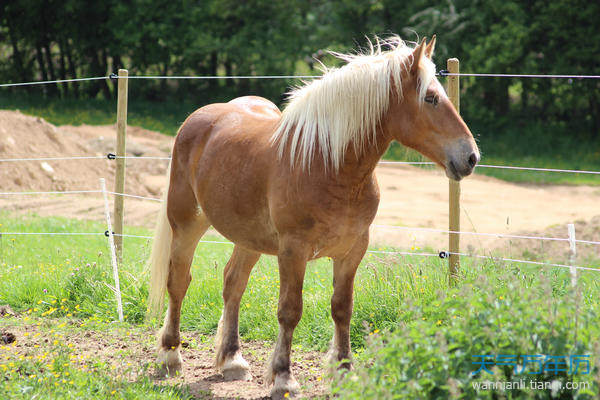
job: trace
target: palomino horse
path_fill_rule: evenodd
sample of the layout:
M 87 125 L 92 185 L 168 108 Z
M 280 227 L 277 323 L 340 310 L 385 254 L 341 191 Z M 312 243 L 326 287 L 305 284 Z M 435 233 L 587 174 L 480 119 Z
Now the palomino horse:
M 393 139 L 417 150 L 444 168 L 448 177 L 457 181 L 471 173 L 479 159 L 479 152 L 470 131 L 455 110 L 435 76 L 435 67 L 431 60 L 435 39 L 411 48 L 395 36 L 372 47 L 367 54 L 352 55 L 334 54 L 348 62 L 342 68 L 325 70 L 323 77 L 292 91 L 283 114 L 269 100 L 252 96 L 238 98 L 228 103 L 206 105 L 190 115 L 179 130 L 173 150 L 167 199 L 159 220 L 150 262 L 152 272 L 149 304 L 151 310 L 160 310 L 165 288 L 169 295 L 168 311 L 159 336 L 159 360 L 166 374 L 181 370 L 180 343 L 180 314 L 182 302 L 191 280 L 190 266 L 198 241 L 210 225 L 234 243 L 233 253 L 224 270 L 224 308 L 217 332 L 216 366 L 227 380 L 250 379 L 249 366 L 241 354 L 238 327 L 239 305 L 251 271 L 262 253 L 278 256 L 280 283 L 278 311 L 279 334 L 268 369 L 268 384 L 272 384 L 271 395 L 275 398 L 296 393 L 299 388 L 290 368 L 292 334 L 302 315 L 302 291 L 307 261 L 322 257 L 333 258 L 333 292 L 331 310 L 335 331 L 329 356 L 343 368 L 350 368 L 351 353 L 349 327 L 353 305 L 354 274 L 369 244 L 369 229 L 379 205 L 379 193 L 374 169 Z

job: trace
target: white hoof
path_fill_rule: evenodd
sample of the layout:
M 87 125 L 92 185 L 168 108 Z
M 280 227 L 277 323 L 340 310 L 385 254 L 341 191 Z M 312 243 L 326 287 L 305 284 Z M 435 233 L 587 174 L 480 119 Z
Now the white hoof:
M 299 394 L 300 386 L 292 375 L 287 373 L 282 373 L 275 376 L 273 388 L 271 390 L 271 399 L 276 400 L 287 398 L 294 398 Z
M 182 367 L 182 359 L 180 353 L 179 348 L 166 350 L 161 348 L 158 355 L 158 365 L 159 367 L 158 374 L 160 377 L 175 376 L 181 373 Z
M 225 360 L 220 368 L 223 375 L 225 381 L 233 381 L 237 380 L 248 381 L 252 380 L 252 376 L 249 371 L 249 365 L 245 359 L 244 359 L 239 351 L 234 356 Z
M 344 359 L 340 360 L 339 356 L 339 352 L 333 347 L 331 347 L 326 354 L 325 359 L 325 364 L 329 373 L 332 374 L 337 371 L 341 371 L 343 372 L 348 370 L 352 370 L 352 358 Z

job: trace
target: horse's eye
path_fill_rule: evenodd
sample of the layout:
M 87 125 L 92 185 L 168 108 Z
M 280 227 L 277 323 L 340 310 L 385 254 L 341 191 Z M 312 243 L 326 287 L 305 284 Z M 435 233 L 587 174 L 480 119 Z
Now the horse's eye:
M 425 102 L 432 104 L 435 106 L 437 106 L 438 102 L 438 97 L 433 95 L 429 96 L 426 96 L 424 99 Z

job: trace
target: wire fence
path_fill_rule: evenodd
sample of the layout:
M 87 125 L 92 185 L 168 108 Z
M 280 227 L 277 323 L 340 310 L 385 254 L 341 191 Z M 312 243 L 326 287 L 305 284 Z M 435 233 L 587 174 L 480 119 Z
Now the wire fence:
M 540 266 L 564 268 L 600 272 L 600 268 L 596 268 L 580 266 L 518 259 L 468 253 L 443 251 L 436 253 L 417 252 L 382 250 L 367 250 L 367 254 L 396 255 L 415 257 L 431 257 L 443 259 L 447 258 L 451 254 L 453 254 L 465 257 L 484 259 L 497 262 L 500 261 L 514 263 L 527 264 Z M 43 236 L 108 236 L 106 232 L 0 232 L 0 238 L 3 236 L 14 236 L 25 235 L 34 236 L 38 235 Z M 199 240 L 199 243 L 212 244 L 220 244 L 233 246 L 235 243 L 228 241 L 206 240 Z M 117 236 L 150 240 L 154 238 L 151 236 L 128 234 L 113 234 Z
M 443 251 L 435 253 L 379 250 L 368 250 L 367 254 L 372 254 L 417 257 L 432 257 L 444 259 L 451 254 L 465 257 L 481 259 L 498 262 L 516 263 L 544 267 L 568 268 L 573 275 L 576 270 L 600 272 L 599 268 L 588 267 L 519 259 L 467 253 Z M 469 235 L 490 236 L 499 238 L 522 239 L 549 241 L 571 242 L 600 245 L 600 241 L 576 240 L 568 238 L 516 235 L 463 231 L 453 231 L 441 229 L 373 224 L 373 228 L 398 229 L 410 231 L 422 231 L 438 233 Z M 0 195 L 55 194 L 76 194 L 103 193 L 124 196 L 144 200 L 163 201 L 159 199 L 121 193 L 98 190 L 77 190 L 59 192 L 55 191 L 43 192 L 4 192 Z M 108 231 L 103 232 L 0 232 L 0 239 L 4 236 L 87 236 L 109 236 Z M 150 240 L 152 236 L 128 234 L 116 234 L 111 235 L 123 237 Z M 235 245 L 229 241 L 207 240 L 200 240 L 199 243 L 212 244 Z
M 118 156 L 112 153 L 107 153 L 106 155 L 86 156 L 52 157 L 22 158 L 10 158 L 0 159 L 0 162 L 42 161 L 57 161 L 76 160 L 105 159 L 112 160 L 116 159 L 139 160 L 161 160 L 170 161 L 172 157 L 164 156 Z M 552 172 L 563 173 L 600 175 L 600 171 L 567 169 L 546 168 L 532 167 L 497 165 L 483 164 L 477 164 L 476 168 L 506 169 L 507 170 L 522 170 L 544 172 Z M 381 160 L 378 165 L 426 165 L 435 166 L 435 162 L 425 161 L 401 161 Z
M 252 79 L 317 79 L 322 77 L 322 75 L 207 75 L 203 76 L 191 75 L 179 75 L 175 76 L 159 75 L 131 75 L 123 79 L 167 79 L 187 80 Z M 435 74 L 441 77 L 453 76 L 472 77 L 523 78 L 548 79 L 600 79 L 600 75 L 582 75 L 560 74 L 513 74 L 491 73 L 451 73 L 446 70 L 440 70 Z M 11 87 L 66 83 L 99 80 L 113 80 L 122 79 L 115 73 L 106 76 L 53 80 L 9 83 L 0 84 L 0 87 Z
M 467 231 L 456 231 L 441 229 L 418 227 L 384 225 L 374 224 L 373 227 L 387 229 L 414 231 L 420 231 L 438 233 L 482 236 L 512 239 L 525 239 L 547 241 L 557 241 L 568 242 L 572 240 L 568 238 L 547 237 L 541 236 L 514 235 L 495 233 L 490 233 Z M 84 156 L 62 157 L 17 158 L 5 159 L 0 159 L 0 162 L 17 161 L 44 161 L 51 160 L 55 161 L 68 160 L 107 159 L 111 160 L 116 158 L 129 159 L 154 160 L 170 160 L 170 157 L 138 156 L 115 156 L 112 152 L 104 156 Z M 102 190 L 73 190 L 69 191 L 50 191 L 0 192 L 0 196 L 33 195 L 92 194 L 102 193 Z M 493 165 L 477 165 L 481 167 L 520 170 L 524 169 L 533 171 L 548 172 L 575 173 L 600 174 L 600 171 L 573 170 L 507 166 Z M 162 202 L 164 199 L 111 191 L 107 191 L 107 194 L 157 202 Z M 432 162 L 396 161 L 380 161 L 380 165 L 436 165 Z M 600 241 L 595 241 L 576 239 L 575 243 L 600 245 Z
M 600 271 L 600 269 L 595 268 L 517 259 L 465 253 L 442 251 L 437 254 L 433 253 L 375 250 L 369 250 L 368 253 L 375 254 L 447 258 L 451 254 L 461 256 L 507 262 L 544 266 L 595 271 Z M 466 231 L 457 231 L 429 228 L 380 225 L 375 224 L 375 228 L 431 232 L 449 234 L 474 235 L 521 240 L 533 240 L 567 242 L 600 245 L 600 241 L 578 240 L 571 238 L 565 238 L 489 233 Z M 257 75 L 235 76 L 157 76 L 136 75 L 126 77 L 126 79 L 273 79 L 319 79 L 320 75 Z M 450 73 L 444 69 L 436 73 L 440 76 L 489 77 L 518 78 L 569 79 L 600 79 L 600 75 L 562 75 L 540 74 L 505 74 L 483 73 Z M 58 157 L 16 158 L 0 159 L 1 162 L 52 161 L 106 159 L 111 160 L 118 159 L 141 160 L 170 160 L 170 157 L 148 156 L 118 156 L 112 153 L 106 155 Z M 162 199 L 104 190 L 73 190 L 65 191 L 0 192 L 0 196 L 35 195 L 64 194 L 109 194 L 142 200 L 161 202 Z M 558 173 L 567 173 L 600 175 L 599 171 L 493 165 L 480 164 L 477 168 L 490 168 Z M 107 232 L 0 232 L 0 236 L 101 236 L 111 236 Z M 105 76 L 46 81 L 11 83 L 0 84 L 0 87 L 9 87 L 76 82 L 110 79 L 115 80 L 120 78 L 117 74 Z M 386 165 L 436 165 L 432 162 L 400 161 L 384 161 L 379 164 Z M 152 236 L 110 233 L 115 236 L 150 240 Z M 228 241 L 201 240 L 200 243 L 234 245 Z

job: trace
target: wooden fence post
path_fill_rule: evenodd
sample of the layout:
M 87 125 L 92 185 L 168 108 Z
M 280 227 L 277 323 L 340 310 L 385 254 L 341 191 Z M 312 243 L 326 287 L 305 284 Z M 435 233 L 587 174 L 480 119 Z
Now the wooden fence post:
M 126 159 L 121 157 L 126 156 L 126 139 L 127 117 L 128 87 L 128 71 L 125 69 L 119 69 L 118 74 L 117 122 L 117 135 L 115 185 L 115 193 L 124 193 Z M 122 261 L 123 223 L 124 197 L 120 195 L 114 195 L 114 229 L 115 235 L 114 240 L 118 261 Z
M 453 232 L 460 232 L 460 182 L 450 179 L 449 182 L 449 230 Z M 460 252 L 460 235 L 457 233 L 449 233 L 449 286 L 454 285 L 458 276 L 458 271 L 460 267 L 460 258 L 458 254 L 451 254 Z M 449 98 L 456 110 L 460 113 L 460 93 L 459 76 L 448 76 L 448 94 Z M 459 60 L 456 58 L 447 59 L 447 69 L 449 73 L 459 73 Z

